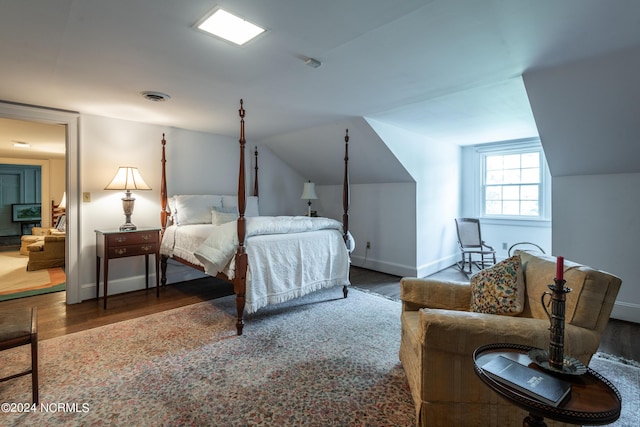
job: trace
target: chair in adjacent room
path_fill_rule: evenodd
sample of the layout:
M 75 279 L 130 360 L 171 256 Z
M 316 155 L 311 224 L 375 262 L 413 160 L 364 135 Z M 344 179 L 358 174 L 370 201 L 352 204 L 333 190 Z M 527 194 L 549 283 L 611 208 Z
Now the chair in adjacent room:
M 4 351 L 10 349 L 22 346 L 30 345 L 31 355 L 31 368 L 26 370 L 0 378 L 0 382 L 6 381 L 31 374 L 32 378 L 32 399 L 35 404 L 39 404 L 38 379 L 38 343 L 37 320 L 37 307 L 26 308 L 7 310 L 0 310 L 0 351 Z
M 480 222 L 478 218 L 459 218 L 455 219 L 458 238 L 458 242 L 461 253 L 461 261 L 457 264 L 461 271 L 471 275 L 473 265 L 480 269 L 483 269 L 496 263 L 496 254 L 494 248 L 488 245 L 482 240 Z M 468 264 L 468 271 L 464 268 Z

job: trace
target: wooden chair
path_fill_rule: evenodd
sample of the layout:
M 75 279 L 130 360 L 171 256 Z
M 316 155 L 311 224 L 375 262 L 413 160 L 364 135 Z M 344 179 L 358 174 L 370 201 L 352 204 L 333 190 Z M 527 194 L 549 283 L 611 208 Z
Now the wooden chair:
M 56 205 L 54 200 L 52 200 L 51 203 L 51 227 L 56 227 L 61 216 L 66 214 L 66 202 L 65 204 L 59 203 L 61 204 Z M 66 198 L 66 195 L 63 197 Z
M 476 218 L 456 218 L 456 224 L 459 246 L 462 253 L 462 258 L 458 265 L 461 271 L 468 274 L 472 274 L 472 266 L 476 265 L 479 269 L 483 269 L 496 263 L 496 254 L 494 248 L 486 244 L 481 235 L 480 221 Z M 474 261 L 472 256 L 478 256 L 480 259 Z M 467 263 L 469 267 L 468 271 L 464 269 Z
M 31 368 L 22 372 L 0 378 L 0 382 L 2 382 L 26 375 L 32 374 L 32 397 L 34 405 L 39 403 L 38 380 L 38 347 L 37 324 L 37 307 L 31 308 L 23 308 L 19 310 L 0 310 L 0 351 L 22 346 L 27 345 L 31 345 Z

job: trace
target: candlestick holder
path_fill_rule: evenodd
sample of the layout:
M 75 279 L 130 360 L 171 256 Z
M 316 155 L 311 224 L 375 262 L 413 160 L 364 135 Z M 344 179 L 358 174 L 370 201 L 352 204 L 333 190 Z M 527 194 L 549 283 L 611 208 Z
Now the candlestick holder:
M 564 337 L 565 315 L 566 294 L 572 291 L 570 288 L 564 286 L 565 280 L 554 279 L 554 284 L 548 286 L 551 292 L 544 292 L 541 298 L 541 302 L 546 313 L 550 321 L 549 364 L 552 369 L 558 370 L 562 371 L 564 364 Z M 544 301 L 546 295 L 551 295 L 551 312 L 550 314 Z
M 543 368 L 554 372 L 566 374 L 578 375 L 586 372 L 586 368 L 581 362 L 574 358 L 564 354 L 565 305 L 566 303 L 566 294 L 572 291 L 572 289 L 564 286 L 565 280 L 554 279 L 554 284 L 548 284 L 549 291 L 544 292 L 541 297 L 541 303 L 550 321 L 550 329 L 549 347 L 548 351 L 540 349 L 531 350 L 529 356 L 534 362 Z M 551 312 L 549 312 L 545 299 L 546 296 L 550 296 L 551 308 Z

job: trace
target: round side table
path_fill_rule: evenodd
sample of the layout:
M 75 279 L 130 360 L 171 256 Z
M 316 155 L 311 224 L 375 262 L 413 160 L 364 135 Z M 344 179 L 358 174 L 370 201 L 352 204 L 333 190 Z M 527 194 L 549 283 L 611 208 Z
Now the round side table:
M 501 343 L 482 346 L 475 350 L 473 356 L 475 371 L 479 378 L 490 388 L 509 401 L 527 411 L 529 415 L 523 421 L 523 427 L 545 427 L 544 417 L 571 424 L 603 425 L 612 423 L 619 418 L 621 411 L 621 395 L 612 383 L 592 369 L 587 368 L 587 372 L 581 375 L 560 375 L 563 380 L 572 384 L 571 396 L 558 407 L 554 407 L 534 398 L 506 385 L 494 380 L 483 371 L 482 367 L 496 356 L 501 355 L 533 369 L 544 371 L 528 357 L 528 353 L 533 347 L 515 344 Z

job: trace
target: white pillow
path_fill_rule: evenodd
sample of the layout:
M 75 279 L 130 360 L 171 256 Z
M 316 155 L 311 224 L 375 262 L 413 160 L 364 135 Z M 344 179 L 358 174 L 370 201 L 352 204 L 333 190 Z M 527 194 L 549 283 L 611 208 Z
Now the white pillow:
M 211 223 L 211 210 L 215 207 L 222 207 L 222 197 L 218 195 L 174 195 L 175 223 L 179 225 Z
M 235 221 L 238 217 L 237 208 L 215 208 L 211 210 L 211 223 L 214 225 L 220 225 L 229 222 Z
M 258 196 L 248 196 L 246 205 L 245 214 L 246 217 L 255 217 L 260 215 L 259 211 Z M 226 208 L 231 207 L 235 207 L 237 212 L 237 196 L 227 195 L 222 195 L 222 206 Z

